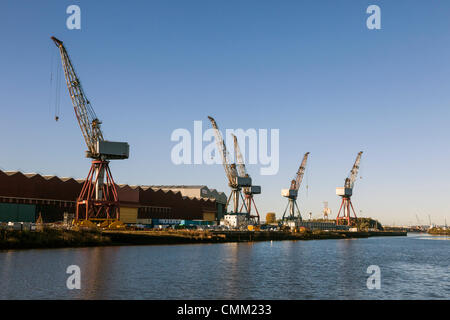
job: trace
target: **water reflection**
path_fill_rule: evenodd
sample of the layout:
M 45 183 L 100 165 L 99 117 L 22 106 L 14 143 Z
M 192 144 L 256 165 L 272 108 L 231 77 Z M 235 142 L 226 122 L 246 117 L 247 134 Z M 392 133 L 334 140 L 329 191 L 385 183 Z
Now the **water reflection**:
M 445 299 L 450 297 L 448 264 L 450 241 L 426 241 L 431 237 L 411 237 L 308 241 L 285 241 L 196 245 L 108 247 L 69 249 L 8 251 L 0 252 L 0 299 Z M 82 290 L 68 290 L 66 286 L 66 268 L 73 264 L 81 267 Z M 382 290 L 368 290 L 366 286 L 367 275 L 366 270 L 369 265 L 379 265 L 382 272 Z

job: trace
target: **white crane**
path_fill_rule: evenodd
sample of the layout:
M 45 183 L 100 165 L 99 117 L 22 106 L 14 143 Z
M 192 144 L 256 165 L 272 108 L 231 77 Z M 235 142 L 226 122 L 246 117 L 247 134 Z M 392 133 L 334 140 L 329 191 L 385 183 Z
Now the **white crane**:
M 324 202 L 323 216 L 324 220 L 328 220 L 328 219 L 331 214 L 331 210 L 328 206 L 328 201 L 324 201 L 323 204 Z
M 288 203 L 284 211 L 282 219 L 283 223 L 290 221 L 296 221 L 301 222 L 302 220 L 301 214 L 297 202 L 298 192 L 301 185 L 304 174 L 306 168 L 307 160 L 310 152 L 306 152 L 301 163 L 296 175 L 292 181 L 291 180 L 291 185 L 289 189 L 282 189 L 280 194 L 284 197 L 288 198 Z M 286 216 L 287 211 L 288 215 Z
M 256 194 L 261 194 L 261 187 L 259 186 L 252 185 L 248 187 L 243 187 L 243 189 L 245 200 L 242 204 L 240 210 L 241 214 L 244 207 L 245 206 L 248 214 L 248 218 L 252 220 L 255 223 L 259 225 L 260 223 L 260 216 L 253 197 Z M 234 146 L 236 161 L 237 170 L 239 177 L 250 178 L 249 174 L 247 172 L 242 154 L 240 150 L 237 138 L 233 133 Z M 256 215 L 252 215 L 252 210 L 253 206 L 256 212 Z
M 216 143 L 220 154 L 222 159 L 222 162 L 231 192 L 226 205 L 225 210 L 227 211 L 229 203 L 233 200 L 233 209 L 232 214 L 239 214 L 239 200 L 241 197 L 244 202 L 241 191 L 243 187 L 251 187 L 251 177 L 239 176 L 235 163 L 230 163 L 230 156 L 226 148 L 225 142 L 223 140 L 222 135 L 216 122 L 215 119 L 209 116 L 208 118 L 210 121 L 214 130 Z M 248 211 L 246 207 L 246 213 L 248 216 Z M 239 170 L 242 170 L 240 166 Z

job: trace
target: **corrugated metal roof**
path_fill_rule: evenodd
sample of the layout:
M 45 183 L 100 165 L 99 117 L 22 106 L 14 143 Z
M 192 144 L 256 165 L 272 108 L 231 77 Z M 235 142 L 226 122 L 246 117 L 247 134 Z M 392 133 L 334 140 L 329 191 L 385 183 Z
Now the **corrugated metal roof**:
M 219 192 L 215 189 L 210 189 L 205 185 L 139 185 L 117 184 L 118 188 L 126 188 L 128 187 L 135 190 L 140 188 L 145 191 L 151 189 L 156 192 L 161 191 L 165 194 L 171 193 L 176 194 L 183 194 L 180 190 L 175 189 L 201 189 L 205 188 L 212 194 L 217 195 L 217 197 L 221 197 L 225 196 L 226 197 L 224 192 Z M 0 171 L 9 176 L 12 176 L 18 174 L 22 175 L 30 179 L 34 177 L 40 177 L 48 181 L 53 179 L 57 179 L 63 182 L 67 182 L 72 180 L 82 185 L 86 181 L 83 179 L 77 179 L 70 177 L 60 177 L 53 175 L 42 175 L 38 173 L 23 173 L 19 171 Z M 196 199 L 196 200 L 208 198 L 211 199 L 217 198 L 215 197 L 197 197 L 191 196 L 187 197 L 183 196 L 185 198 L 192 200 Z
M 163 189 L 172 189 L 179 188 L 192 189 L 196 189 L 207 188 L 207 186 L 205 185 L 148 185 L 148 187 Z

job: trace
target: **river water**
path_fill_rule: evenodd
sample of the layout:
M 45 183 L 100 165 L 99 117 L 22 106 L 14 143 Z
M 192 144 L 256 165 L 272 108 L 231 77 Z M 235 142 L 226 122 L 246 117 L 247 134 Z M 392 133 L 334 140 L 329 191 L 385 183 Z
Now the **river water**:
M 407 237 L 377 237 L 366 239 L 295 241 L 282 241 L 247 243 L 138 246 L 0 251 L 0 299 L 450 299 L 450 237 L 414 234 Z M 66 283 L 69 276 L 66 272 L 69 265 L 80 266 L 81 289 L 68 290 Z M 378 266 L 380 271 L 380 289 L 367 289 L 367 279 L 372 275 L 366 272 L 370 265 Z

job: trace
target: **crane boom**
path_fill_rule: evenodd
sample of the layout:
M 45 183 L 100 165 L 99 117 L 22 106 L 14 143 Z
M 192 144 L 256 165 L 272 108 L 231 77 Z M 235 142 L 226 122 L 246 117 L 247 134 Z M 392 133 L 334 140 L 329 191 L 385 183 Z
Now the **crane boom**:
M 225 170 L 226 175 L 228 179 L 230 186 L 235 184 L 235 182 L 237 175 L 236 168 L 234 164 L 230 164 L 230 160 L 229 162 L 230 157 L 226 148 L 225 142 L 224 142 L 220 131 L 219 130 L 218 126 L 214 118 L 207 116 L 210 121 L 213 127 L 215 135 L 217 147 L 220 154 L 222 158 L 222 163 Z
M 421 222 L 418 215 L 416 213 L 416 217 L 418 224 L 419 227 L 421 224 Z
M 300 166 L 297 172 L 295 179 L 292 180 L 291 185 L 291 190 L 296 190 L 298 191 L 301 185 L 301 184 L 304 174 L 306 166 L 309 153 L 308 151 L 304 156 Z
M 63 65 L 66 82 L 77 119 L 84 138 L 88 149 L 88 157 L 96 159 L 100 157 L 97 151 L 97 142 L 104 140 L 100 126 L 101 122 L 97 117 L 89 101 L 86 97 L 78 77 L 72 64 L 69 56 L 63 44 L 63 42 L 52 36 L 51 38 L 59 49 Z
M 353 188 L 355 182 L 358 174 L 361 157 L 363 152 L 361 151 L 360 151 L 357 156 L 354 164 L 347 179 L 346 178 L 345 187 L 348 188 Z
M 238 171 L 239 176 L 244 177 L 248 177 L 242 154 L 240 150 L 239 145 L 237 139 L 237 138 L 233 133 L 234 145 L 235 155 L 237 160 L 236 163 L 237 173 Z

